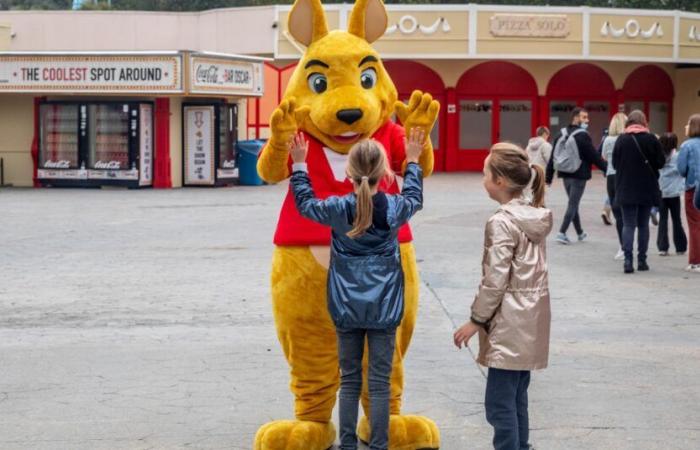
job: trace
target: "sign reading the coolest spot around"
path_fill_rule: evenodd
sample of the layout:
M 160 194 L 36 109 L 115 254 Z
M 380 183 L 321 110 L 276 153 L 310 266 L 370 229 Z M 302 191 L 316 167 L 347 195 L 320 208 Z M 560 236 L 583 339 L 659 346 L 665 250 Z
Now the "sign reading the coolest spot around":
M 151 56 L 71 55 L 0 55 L 0 91 L 31 92 L 74 91 L 97 92 L 182 92 L 182 59 L 180 55 L 166 56 L 155 55 Z

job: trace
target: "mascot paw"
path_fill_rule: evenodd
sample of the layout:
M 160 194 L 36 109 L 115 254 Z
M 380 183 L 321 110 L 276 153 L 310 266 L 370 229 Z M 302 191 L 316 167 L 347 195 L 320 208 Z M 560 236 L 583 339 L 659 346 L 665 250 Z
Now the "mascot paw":
M 307 421 L 275 421 L 262 426 L 258 431 L 255 438 L 254 450 L 328 450 L 333 444 L 336 437 L 336 432 L 333 424 Z
M 439 431 L 435 423 L 431 420 L 423 416 L 403 415 L 392 415 L 390 418 L 389 441 L 389 450 L 429 450 L 438 449 L 440 445 L 440 438 Z M 369 422 L 366 417 L 361 417 L 358 428 L 358 436 L 361 441 L 367 443 L 370 438 L 370 429 Z

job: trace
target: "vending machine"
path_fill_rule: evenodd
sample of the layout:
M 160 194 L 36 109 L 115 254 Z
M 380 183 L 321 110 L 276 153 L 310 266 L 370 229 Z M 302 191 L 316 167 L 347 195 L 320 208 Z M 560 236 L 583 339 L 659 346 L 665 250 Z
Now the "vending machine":
M 153 150 L 153 104 L 144 102 L 44 102 L 40 106 L 39 156 L 37 178 L 45 186 L 77 186 L 84 187 L 108 185 L 117 185 L 134 188 L 152 185 Z
M 183 105 L 183 185 L 188 186 L 216 186 L 232 184 L 238 179 L 238 169 L 236 165 L 236 157 L 237 127 L 238 113 L 236 104 L 218 103 L 189 103 Z

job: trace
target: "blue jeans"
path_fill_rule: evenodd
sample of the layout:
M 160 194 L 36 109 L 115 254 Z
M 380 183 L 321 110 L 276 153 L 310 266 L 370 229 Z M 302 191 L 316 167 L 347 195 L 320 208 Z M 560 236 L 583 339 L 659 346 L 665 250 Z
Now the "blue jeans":
M 528 396 L 527 392 L 530 381 L 530 371 L 518 371 L 489 368 L 486 391 L 485 406 L 487 420 L 494 428 L 493 445 L 495 450 L 527 450 L 529 446 Z
M 339 398 L 340 450 L 357 450 L 357 437 L 356 433 L 359 401 L 362 385 L 362 363 L 366 336 L 368 348 L 368 387 L 370 403 L 370 418 L 371 438 L 369 444 L 370 450 L 387 450 L 388 444 L 390 384 L 396 329 L 337 329 L 339 362 L 341 374 L 341 384 Z
M 652 207 L 644 205 L 622 205 L 623 227 L 622 239 L 623 241 L 623 250 L 625 254 L 625 260 L 631 262 L 633 259 L 635 228 L 637 231 L 637 241 L 638 261 L 646 262 L 649 239 L 649 220 Z

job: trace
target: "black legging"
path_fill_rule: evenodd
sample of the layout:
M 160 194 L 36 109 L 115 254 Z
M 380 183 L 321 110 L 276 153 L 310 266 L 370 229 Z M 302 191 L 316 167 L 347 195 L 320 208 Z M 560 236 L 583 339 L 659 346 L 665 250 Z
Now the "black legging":
M 681 201 L 680 197 L 664 198 L 660 210 L 660 215 L 657 242 L 658 250 L 666 253 L 670 248 L 668 233 L 668 217 L 670 212 L 673 230 L 673 239 L 676 252 L 683 253 L 687 251 L 688 243 L 686 235 L 682 225 L 681 212 Z
M 622 212 L 620 207 L 615 205 L 615 175 L 613 174 L 607 176 L 607 191 L 611 206 L 613 214 L 615 218 L 615 224 L 619 242 L 621 247 L 623 243 L 622 238 L 623 223 Z

